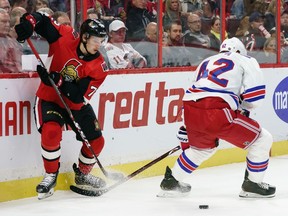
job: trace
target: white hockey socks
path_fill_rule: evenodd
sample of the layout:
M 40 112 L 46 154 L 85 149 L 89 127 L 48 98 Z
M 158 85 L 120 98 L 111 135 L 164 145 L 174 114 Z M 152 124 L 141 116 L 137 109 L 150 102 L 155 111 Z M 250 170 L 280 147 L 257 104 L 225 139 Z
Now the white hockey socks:
M 247 161 L 247 166 L 248 176 L 249 180 L 253 182 L 258 183 L 262 182 L 263 179 L 267 168 L 269 163 L 269 154 L 272 144 L 273 140 L 272 136 L 268 131 L 263 128 L 262 129 L 259 138 L 250 146 L 246 149 L 248 150 L 246 161 Z
M 206 149 L 202 150 L 196 149 L 190 147 L 181 153 L 172 169 L 172 174 L 178 181 L 182 181 L 182 180 L 190 175 L 193 171 L 197 169 L 199 165 L 200 165 L 206 160 L 212 156 L 216 151 L 216 148 L 210 149 Z

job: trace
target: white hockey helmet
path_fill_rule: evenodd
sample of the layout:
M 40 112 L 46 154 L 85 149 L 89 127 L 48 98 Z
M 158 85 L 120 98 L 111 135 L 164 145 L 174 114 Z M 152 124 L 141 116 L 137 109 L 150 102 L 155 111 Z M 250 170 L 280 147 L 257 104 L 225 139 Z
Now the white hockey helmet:
M 237 38 L 235 37 L 231 37 L 233 38 L 226 39 L 223 41 L 220 47 L 220 52 L 226 52 L 224 51 L 239 53 L 243 55 L 247 55 L 247 51 L 243 43 Z

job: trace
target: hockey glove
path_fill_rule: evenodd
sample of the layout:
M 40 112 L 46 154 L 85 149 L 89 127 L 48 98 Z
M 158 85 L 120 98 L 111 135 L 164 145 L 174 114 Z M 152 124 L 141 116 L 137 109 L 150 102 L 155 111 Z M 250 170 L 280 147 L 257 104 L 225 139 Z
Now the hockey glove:
M 60 74 L 56 72 L 52 72 L 48 73 L 46 69 L 47 68 L 42 67 L 41 65 L 37 65 L 37 73 L 38 73 L 41 80 L 44 84 L 48 86 L 52 86 L 51 81 L 50 83 L 49 77 L 53 80 L 56 86 L 59 87 L 62 85 L 62 78 L 61 74 Z
M 187 132 L 185 126 L 181 126 L 178 131 L 176 135 L 180 142 L 183 143 L 188 143 L 188 139 Z
M 240 112 L 241 114 L 247 117 L 251 116 L 250 115 L 250 111 L 246 110 L 247 109 L 242 109 Z
M 187 132 L 185 126 L 181 126 L 178 131 L 176 136 L 180 142 L 181 149 L 184 151 L 190 147 L 190 145 L 188 139 Z
M 61 92 L 74 103 L 78 104 L 79 103 L 84 103 L 84 99 L 83 95 L 80 90 L 79 86 L 75 83 L 71 82 L 63 82 L 62 86 L 60 88 Z
M 20 18 L 20 22 L 19 24 L 15 26 L 15 30 L 18 36 L 16 41 L 23 42 L 28 38 L 32 36 L 36 24 L 36 20 L 31 14 L 27 13 Z

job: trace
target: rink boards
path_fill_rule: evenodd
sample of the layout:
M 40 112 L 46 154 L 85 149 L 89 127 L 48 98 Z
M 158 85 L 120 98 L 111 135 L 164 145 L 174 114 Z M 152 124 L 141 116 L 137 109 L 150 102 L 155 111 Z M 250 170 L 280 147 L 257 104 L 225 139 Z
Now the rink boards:
M 110 74 L 90 102 L 95 110 L 102 128 L 105 139 L 105 146 L 99 158 L 103 166 L 129 174 L 151 160 L 157 157 L 178 144 L 175 134 L 178 128 L 182 125 L 181 106 L 181 99 L 186 89 L 190 84 L 194 72 L 159 72 L 134 74 Z M 39 82 L 39 78 L 17 78 L 13 79 L 0 79 L 1 92 L 0 107 L 0 201 L 12 200 L 36 195 L 35 186 L 42 178 L 43 172 L 42 158 L 40 152 L 40 136 L 35 127 L 33 111 L 34 99 Z M 272 156 L 288 154 L 288 144 L 287 140 L 288 132 L 288 120 L 287 103 L 288 93 L 287 68 L 269 68 L 264 70 L 267 94 L 263 106 L 252 112 L 251 117 L 260 122 L 261 125 L 272 133 L 274 140 L 273 148 L 271 152 Z M 63 130 L 61 165 L 57 188 L 65 190 L 73 182 L 72 165 L 77 160 L 81 143 L 75 141 L 75 136 L 73 132 Z M 245 151 L 237 149 L 225 142 L 221 142 L 218 152 L 208 161 L 200 167 L 212 166 L 243 161 L 245 160 Z M 145 177 L 163 174 L 166 164 L 173 164 L 177 156 L 175 155 L 152 167 L 138 177 Z M 95 174 L 101 174 L 95 165 Z

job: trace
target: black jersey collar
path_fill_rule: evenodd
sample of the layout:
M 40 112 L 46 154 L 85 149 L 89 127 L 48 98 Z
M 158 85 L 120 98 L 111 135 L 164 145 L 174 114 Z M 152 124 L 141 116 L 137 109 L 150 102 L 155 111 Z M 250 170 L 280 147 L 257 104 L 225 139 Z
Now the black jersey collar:
M 83 54 L 83 53 L 80 49 L 80 44 L 77 48 L 77 54 L 79 58 L 85 61 L 91 61 L 99 57 L 100 56 L 100 52 L 98 51 L 94 54 L 89 54 L 87 55 Z

